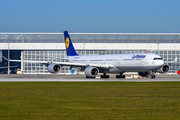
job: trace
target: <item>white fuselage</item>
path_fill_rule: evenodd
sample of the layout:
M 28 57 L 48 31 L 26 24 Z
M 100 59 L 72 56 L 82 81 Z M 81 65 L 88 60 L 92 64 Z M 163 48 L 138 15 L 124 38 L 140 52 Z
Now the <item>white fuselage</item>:
M 77 56 L 69 56 L 69 62 L 79 63 L 94 64 L 105 64 L 112 65 L 115 67 L 105 72 L 108 73 L 113 73 L 130 72 L 134 72 L 151 71 L 155 71 L 159 69 L 163 66 L 164 62 L 160 56 L 156 54 L 150 53 L 139 53 L 135 54 L 121 54 L 103 55 L 95 55 Z M 158 59 L 155 59 L 156 58 Z

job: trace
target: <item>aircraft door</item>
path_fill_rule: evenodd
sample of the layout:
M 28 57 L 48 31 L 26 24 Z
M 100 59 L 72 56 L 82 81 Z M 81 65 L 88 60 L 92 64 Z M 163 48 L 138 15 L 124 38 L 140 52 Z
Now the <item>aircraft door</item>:
M 147 65 L 148 65 L 148 60 L 149 62 L 148 58 L 145 58 L 144 64 Z
M 106 57 L 104 59 L 104 64 L 108 64 L 112 62 L 111 59 L 112 58 Z
M 119 57 L 115 60 L 118 62 L 116 63 L 120 65 L 121 59 L 121 57 Z

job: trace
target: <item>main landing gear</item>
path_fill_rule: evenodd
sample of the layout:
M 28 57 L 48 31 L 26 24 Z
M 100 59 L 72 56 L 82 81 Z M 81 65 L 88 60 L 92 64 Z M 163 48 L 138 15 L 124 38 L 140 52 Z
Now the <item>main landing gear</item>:
M 103 75 L 101 75 L 101 78 L 109 78 L 109 75 L 106 75 L 106 73 L 103 73 Z
M 116 78 L 125 78 L 125 75 L 121 74 L 120 75 L 116 75 Z
M 86 78 L 94 78 L 96 77 L 92 77 L 86 76 Z

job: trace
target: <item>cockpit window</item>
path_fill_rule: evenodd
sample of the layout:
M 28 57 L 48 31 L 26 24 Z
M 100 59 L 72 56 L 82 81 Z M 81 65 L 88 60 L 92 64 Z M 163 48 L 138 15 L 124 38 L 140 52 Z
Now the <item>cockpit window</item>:
M 152 60 L 162 60 L 162 58 L 155 58 Z

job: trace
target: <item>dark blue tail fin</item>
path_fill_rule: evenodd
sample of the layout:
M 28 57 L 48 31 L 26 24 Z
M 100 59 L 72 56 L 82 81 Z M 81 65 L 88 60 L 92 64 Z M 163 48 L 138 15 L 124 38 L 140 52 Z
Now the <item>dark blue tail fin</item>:
M 73 46 L 72 42 L 67 31 L 64 31 L 64 34 L 65 44 L 67 56 L 77 56 L 78 55 L 75 50 Z

